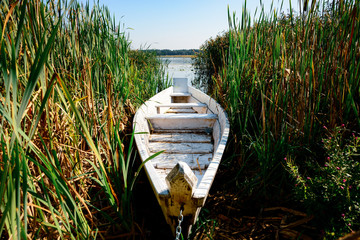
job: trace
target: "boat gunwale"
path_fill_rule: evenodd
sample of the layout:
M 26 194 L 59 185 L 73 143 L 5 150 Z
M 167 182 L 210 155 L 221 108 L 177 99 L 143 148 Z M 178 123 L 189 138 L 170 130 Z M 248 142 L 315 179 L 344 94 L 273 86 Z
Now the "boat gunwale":
M 201 102 L 206 103 L 209 109 L 214 113 L 218 114 L 218 117 L 217 121 L 220 123 L 221 115 L 225 121 L 224 127 L 225 128 L 221 129 L 221 123 L 220 126 L 220 130 L 219 139 L 217 144 L 214 143 L 214 148 L 216 145 L 216 151 L 214 151 L 213 158 L 210 163 L 200 183 L 193 193 L 193 198 L 201 200 L 199 204 L 203 205 L 209 192 L 213 182 L 222 158 L 223 153 L 225 149 L 230 130 L 230 125 L 226 111 L 221 107 L 219 103 L 209 96 L 201 91 L 190 86 L 189 87 L 189 92 L 193 94 L 194 93 L 208 97 L 208 103 L 202 101 L 198 99 L 194 96 L 192 97 Z M 215 103 L 216 109 L 212 109 L 210 104 L 211 102 Z M 218 113 L 214 111 L 217 110 Z

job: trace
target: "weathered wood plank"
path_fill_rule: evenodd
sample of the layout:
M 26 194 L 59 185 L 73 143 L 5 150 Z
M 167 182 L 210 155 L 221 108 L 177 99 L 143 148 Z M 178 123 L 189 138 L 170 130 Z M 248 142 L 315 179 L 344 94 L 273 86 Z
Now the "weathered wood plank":
M 212 154 L 166 154 L 164 153 L 151 160 L 155 168 L 164 168 L 162 169 L 173 168 L 176 164 L 177 162 L 182 161 L 187 163 L 191 169 L 199 169 L 199 165 L 202 170 L 206 169 L 207 167 L 210 163 L 212 158 Z
M 175 166 L 176 162 L 181 161 L 187 162 L 189 164 L 192 160 L 192 154 L 169 154 L 163 153 L 153 159 L 151 161 L 155 167 L 160 163 L 169 162 L 173 163 Z
M 154 128 L 153 133 L 161 134 L 159 133 L 199 133 L 204 134 L 211 135 L 212 131 L 212 129 L 210 128 L 206 128 L 202 129 L 155 129 Z
M 198 112 L 193 109 L 179 109 L 175 108 L 177 109 L 169 109 L 166 111 L 164 112 L 167 113 L 173 113 L 177 114 L 182 113 L 194 114 Z
M 213 156 L 212 153 L 204 154 L 169 154 L 163 153 L 151 160 L 154 164 L 161 163 L 159 162 L 164 162 L 168 161 L 173 162 L 182 161 L 187 162 L 188 165 L 192 165 L 197 163 L 196 159 L 198 159 L 199 163 L 202 164 L 209 164 L 211 161 Z
M 160 151 L 165 150 L 165 153 L 184 154 L 194 154 L 198 153 L 199 154 L 208 153 L 212 153 L 213 149 L 213 144 L 209 143 L 177 143 L 157 142 L 149 142 L 149 151 L 153 153 L 159 152 Z
M 150 137 L 149 141 L 154 142 L 172 142 L 181 143 L 190 142 L 207 143 L 211 143 L 211 135 L 195 133 L 166 133 L 162 134 L 151 134 Z
M 157 169 L 171 169 L 175 167 L 178 162 L 165 162 L 163 163 L 159 163 L 154 167 Z M 200 165 L 196 165 L 188 166 L 193 170 L 197 170 L 202 169 L 200 170 L 204 171 L 207 169 L 208 165 L 209 164 L 198 164 Z
M 160 110 L 161 106 L 162 108 L 166 107 L 172 109 L 171 111 L 184 112 L 193 110 L 193 112 L 197 112 L 193 109 L 193 107 L 200 108 L 206 108 L 207 106 L 206 104 L 202 103 L 189 103 L 185 102 L 187 103 L 177 103 L 159 104 L 155 105 L 156 109 L 157 109 L 157 113 L 160 114 Z M 190 109 L 188 110 L 179 110 L 181 109 Z M 174 109 L 179 109 L 177 110 L 172 110 Z M 170 110 L 166 111 L 169 112 L 169 111 Z
M 157 108 L 162 107 L 179 108 L 184 108 L 201 107 L 206 107 L 208 106 L 204 103 L 170 103 L 168 104 L 158 104 L 154 106 Z
M 205 120 L 217 120 L 217 114 L 195 114 L 197 115 L 189 114 L 158 114 L 156 115 L 149 116 L 146 118 L 150 120 L 154 119 L 158 119 L 173 120 L 190 120 L 194 119 Z
M 170 96 L 173 97 L 189 97 L 192 95 L 189 93 L 171 93 Z
M 157 114 L 146 118 L 150 120 L 151 124 L 154 129 L 198 129 L 211 128 L 217 119 L 217 114 Z

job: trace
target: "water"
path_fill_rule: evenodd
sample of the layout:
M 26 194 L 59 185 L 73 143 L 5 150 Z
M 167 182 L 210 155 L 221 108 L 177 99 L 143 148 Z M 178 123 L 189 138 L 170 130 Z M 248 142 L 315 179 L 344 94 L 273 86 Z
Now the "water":
M 169 63 L 166 71 L 167 71 L 169 78 L 188 78 L 189 84 L 191 84 L 194 78 L 194 69 L 192 65 L 193 59 L 194 58 L 184 57 L 160 57 L 160 58 L 163 62 L 167 62 Z

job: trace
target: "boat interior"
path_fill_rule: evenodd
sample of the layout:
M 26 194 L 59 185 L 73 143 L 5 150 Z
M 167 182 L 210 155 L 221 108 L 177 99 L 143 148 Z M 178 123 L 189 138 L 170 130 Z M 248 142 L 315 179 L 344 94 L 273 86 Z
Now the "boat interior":
M 189 93 L 187 79 L 185 78 L 174 79 L 173 91 L 169 96 L 170 99 L 165 100 L 166 103 L 155 103 L 156 114 L 146 117 L 149 121 L 150 129 L 149 141 L 148 145 L 149 155 L 155 154 L 160 151 L 165 150 L 166 151 L 150 161 L 158 172 L 160 179 L 165 179 L 166 177 L 179 161 L 185 162 L 193 172 L 197 179 L 197 185 L 201 182 L 203 176 L 206 170 L 213 158 L 214 149 L 213 126 L 217 119 L 217 115 L 212 112 L 205 103 L 200 102 Z

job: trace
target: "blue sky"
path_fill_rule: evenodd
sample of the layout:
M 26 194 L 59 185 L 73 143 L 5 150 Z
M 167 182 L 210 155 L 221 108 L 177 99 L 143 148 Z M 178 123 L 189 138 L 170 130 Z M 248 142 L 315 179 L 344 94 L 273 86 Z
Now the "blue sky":
M 134 49 L 142 48 L 165 49 L 189 49 L 198 48 L 208 39 L 222 33 L 228 29 L 228 24 L 227 7 L 229 7 L 231 13 L 236 12 L 238 17 L 241 17 L 242 8 L 244 4 L 245 0 L 99 0 L 100 5 L 107 5 L 111 13 L 115 15 L 116 21 L 120 22 L 121 26 L 125 26 L 127 32 L 132 43 L 131 46 Z M 260 8 L 260 0 L 247 0 L 247 7 L 253 17 L 256 7 Z M 270 7 L 272 0 L 263 0 L 266 14 L 270 12 Z M 291 0 L 293 9 L 298 10 L 299 6 L 298 0 Z M 286 13 L 289 8 L 289 0 L 284 0 L 283 9 Z M 274 0 L 274 8 L 279 9 L 281 4 L 281 0 Z M 94 0 L 90 0 L 91 7 Z M 88 0 L 80 0 L 80 2 L 85 2 Z

